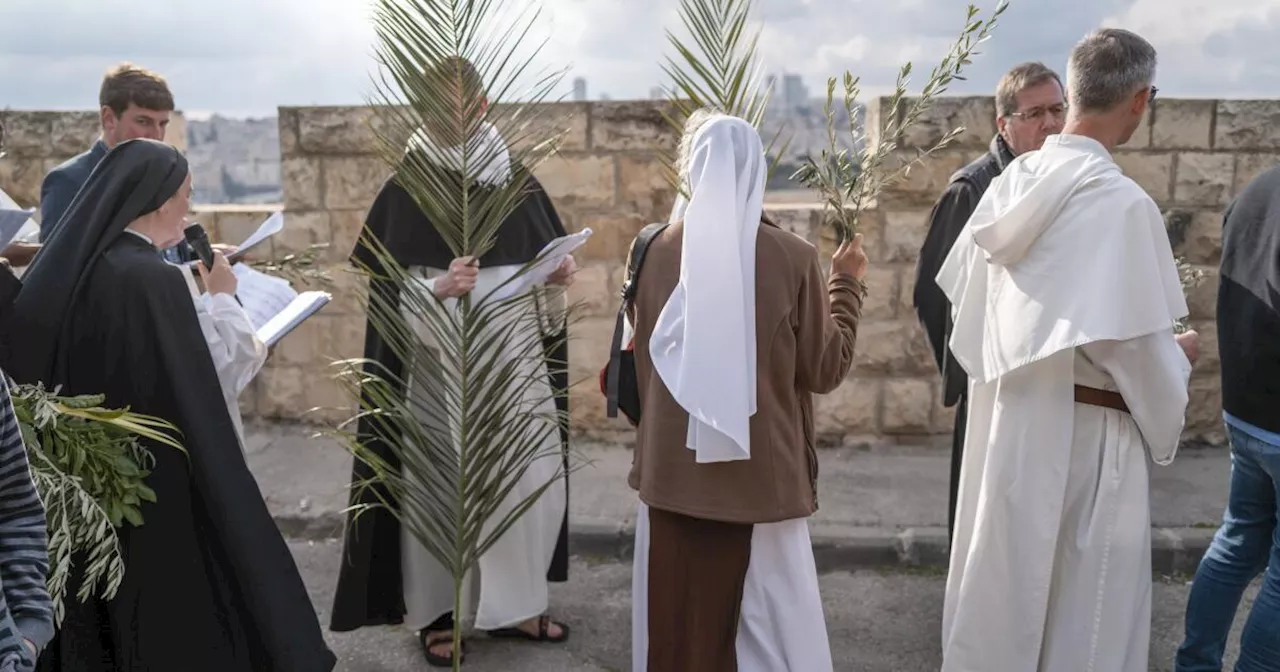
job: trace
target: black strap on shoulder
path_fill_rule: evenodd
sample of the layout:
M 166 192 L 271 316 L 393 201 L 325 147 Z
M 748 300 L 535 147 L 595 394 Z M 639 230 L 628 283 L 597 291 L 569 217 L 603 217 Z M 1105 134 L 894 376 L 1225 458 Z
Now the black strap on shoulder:
M 637 235 L 632 244 L 627 272 L 621 291 L 621 299 L 611 346 L 606 382 L 607 417 L 617 417 L 618 409 L 618 390 L 621 362 L 622 338 L 626 314 L 634 298 L 637 282 L 647 249 L 654 238 L 670 225 L 666 222 L 648 224 Z

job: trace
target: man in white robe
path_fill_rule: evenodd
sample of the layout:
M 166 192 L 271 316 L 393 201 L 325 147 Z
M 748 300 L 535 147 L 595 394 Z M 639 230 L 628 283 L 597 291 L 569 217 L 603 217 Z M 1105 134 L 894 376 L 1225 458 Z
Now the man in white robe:
M 1147 459 L 1168 465 L 1176 453 L 1188 400 L 1187 385 L 1197 338 L 1193 331 L 1175 338 L 1173 324 L 1188 313 L 1160 211 L 1148 195 L 1120 171 L 1109 152 L 1130 138 L 1154 95 L 1155 51 L 1144 39 L 1124 30 L 1100 29 L 1073 49 L 1068 68 L 1068 98 L 1072 106 L 1062 134 L 1049 137 L 1041 150 L 1018 157 L 987 191 L 936 279 L 953 306 L 955 328 L 949 346 L 970 377 L 968 427 L 942 629 L 943 672 L 1147 672 L 1152 587 Z

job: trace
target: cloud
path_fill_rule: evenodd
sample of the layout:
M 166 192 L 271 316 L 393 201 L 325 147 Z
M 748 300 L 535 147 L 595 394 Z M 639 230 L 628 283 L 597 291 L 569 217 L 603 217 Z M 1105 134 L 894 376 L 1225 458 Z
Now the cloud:
M 358 0 L 172 0 L 158 12 L 139 12 L 135 0 L 2 0 L 0 20 L 7 33 L 0 45 L 0 107 L 92 109 L 103 70 L 126 59 L 160 71 L 169 79 L 182 108 L 238 114 L 271 114 L 277 105 L 359 104 L 369 95 L 374 35 L 368 2 Z M 1257 57 L 1271 52 L 1280 35 L 1280 0 L 1074 0 L 1070 3 L 1013 0 L 996 31 L 952 93 L 991 93 L 1001 73 L 1020 61 L 1039 60 L 1062 72 L 1071 46 L 1094 27 L 1112 24 L 1132 29 L 1149 38 L 1159 50 L 1161 95 L 1193 97 L 1271 96 L 1280 86 L 1280 61 Z M 760 46 L 768 71 L 800 73 L 817 96 L 828 78 L 849 70 L 861 77 L 869 96 L 886 90 L 904 59 L 916 60 L 917 85 L 962 28 L 966 3 L 956 0 L 756 0 L 756 14 L 764 23 Z M 551 38 L 537 62 L 588 79 L 590 96 L 644 97 L 665 79 L 659 63 L 670 51 L 664 29 L 678 29 L 676 0 L 625 2 L 594 0 L 542 0 L 544 19 L 534 35 Z M 988 13 L 996 0 L 976 0 Z

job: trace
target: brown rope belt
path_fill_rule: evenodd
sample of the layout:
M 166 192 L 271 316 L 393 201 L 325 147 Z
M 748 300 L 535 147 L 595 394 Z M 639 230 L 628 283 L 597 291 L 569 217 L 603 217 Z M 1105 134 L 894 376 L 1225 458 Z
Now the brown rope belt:
M 1079 385 L 1075 385 L 1074 390 L 1075 394 L 1074 398 L 1075 402 L 1090 405 L 1108 408 L 1128 413 L 1129 409 L 1121 394 L 1117 392 L 1105 390 Z

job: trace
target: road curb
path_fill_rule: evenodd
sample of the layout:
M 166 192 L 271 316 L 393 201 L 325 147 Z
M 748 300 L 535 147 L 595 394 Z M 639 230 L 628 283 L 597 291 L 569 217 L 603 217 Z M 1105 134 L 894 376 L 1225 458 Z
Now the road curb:
M 948 561 L 946 528 L 917 527 L 898 530 L 858 527 L 841 534 L 824 533 L 813 535 L 812 542 L 816 564 L 821 572 L 890 567 L 946 569 Z M 1187 528 L 1152 527 L 1152 571 L 1159 574 L 1192 574 L 1213 537 L 1214 529 L 1197 527 Z M 570 526 L 570 549 L 575 556 L 604 557 L 630 561 L 634 551 L 634 528 L 629 524 L 578 523 Z M 341 537 L 345 516 L 340 511 L 318 514 L 284 514 L 275 516 L 277 525 L 286 538 L 319 541 Z

